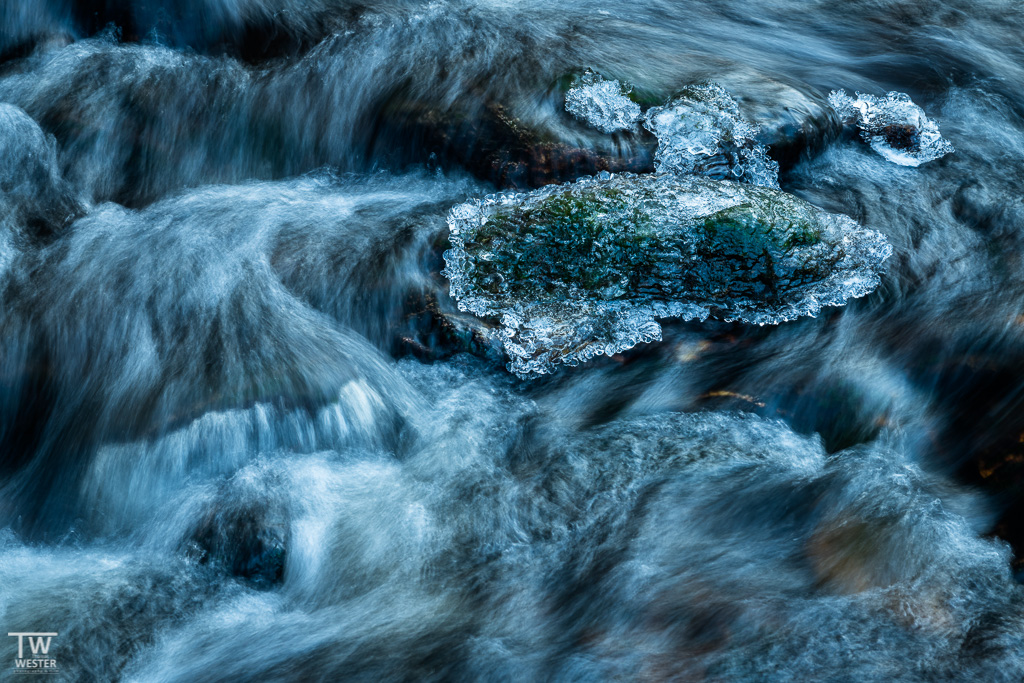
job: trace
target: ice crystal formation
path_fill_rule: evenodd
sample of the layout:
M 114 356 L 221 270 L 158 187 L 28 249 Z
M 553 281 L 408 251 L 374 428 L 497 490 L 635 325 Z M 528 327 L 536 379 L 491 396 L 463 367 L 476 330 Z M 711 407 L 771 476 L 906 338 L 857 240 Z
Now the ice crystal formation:
M 629 88 L 621 84 L 616 80 L 607 80 L 589 69 L 583 75 L 578 77 L 565 95 L 565 109 L 579 120 L 600 131 L 608 134 L 623 130 L 633 129 L 642 115 L 641 108 L 628 98 Z
M 500 319 L 499 335 L 509 358 L 509 370 L 523 378 L 551 372 L 558 364 L 575 365 L 599 354 L 611 355 L 640 343 L 662 338 L 657 318 L 705 319 L 709 316 L 758 324 L 779 323 L 870 293 L 879 283 L 878 272 L 892 249 L 881 234 L 862 228 L 846 216 L 827 213 L 791 195 L 773 189 L 671 174 L 644 175 L 602 175 L 520 194 L 497 194 L 455 206 L 448 216 L 452 248 L 444 254 L 451 291 L 461 310 Z
M 701 175 L 713 178 L 731 180 L 778 189 L 778 164 L 768 157 L 765 147 L 754 140 L 759 131 L 758 126 L 744 117 L 733 97 L 720 85 L 713 83 L 702 83 L 682 89 L 666 105 L 651 108 L 646 114 L 644 124 L 659 140 L 655 161 L 656 171 L 689 175 Z
M 874 151 L 893 163 L 906 166 L 917 166 L 941 157 L 954 151 L 953 146 L 941 136 L 938 125 L 926 116 L 922 108 L 913 103 L 907 94 L 890 91 L 884 98 L 857 93 L 855 98 L 850 98 L 842 89 L 829 94 L 829 103 L 845 121 L 858 127 L 862 138 Z

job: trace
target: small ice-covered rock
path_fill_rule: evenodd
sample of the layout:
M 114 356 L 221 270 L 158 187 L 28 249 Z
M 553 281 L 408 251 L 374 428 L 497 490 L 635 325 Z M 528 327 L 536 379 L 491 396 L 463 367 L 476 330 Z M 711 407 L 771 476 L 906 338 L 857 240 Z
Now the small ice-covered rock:
M 672 100 L 663 106 L 650 108 L 645 117 L 644 124 L 658 139 L 659 144 L 655 159 L 656 171 L 688 175 L 702 175 L 710 178 L 731 180 L 767 187 L 778 188 L 778 164 L 767 155 L 767 150 L 755 140 L 759 130 L 758 126 L 743 116 L 735 99 L 717 83 L 706 82 L 686 87 L 674 96 Z
M 829 103 L 847 124 L 855 125 L 859 128 L 862 139 L 876 152 L 894 164 L 915 167 L 954 152 L 953 146 L 941 136 L 938 125 L 926 116 L 922 108 L 913 103 L 907 94 L 890 91 L 884 98 L 858 93 L 854 99 L 841 90 L 830 92 Z
M 565 109 L 579 120 L 604 133 L 608 134 L 623 130 L 635 129 L 636 124 L 642 116 L 641 108 L 627 96 L 631 90 L 616 80 L 606 80 L 591 70 L 587 71 L 575 80 L 565 96 Z
M 860 227 L 849 217 L 827 213 L 793 196 L 774 189 L 672 174 L 642 175 L 604 173 L 569 184 L 549 186 L 527 193 L 494 195 L 455 206 L 448 216 L 452 248 L 444 254 L 451 293 L 461 310 L 500 320 L 499 336 L 510 359 L 509 370 L 524 378 L 553 371 L 558 364 L 575 365 L 599 354 L 611 355 L 640 343 L 662 338 L 657 318 L 705 319 L 710 316 L 759 324 L 772 324 L 816 313 L 824 306 L 835 306 L 870 292 L 879 284 L 881 264 L 893 251 L 883 235 Z

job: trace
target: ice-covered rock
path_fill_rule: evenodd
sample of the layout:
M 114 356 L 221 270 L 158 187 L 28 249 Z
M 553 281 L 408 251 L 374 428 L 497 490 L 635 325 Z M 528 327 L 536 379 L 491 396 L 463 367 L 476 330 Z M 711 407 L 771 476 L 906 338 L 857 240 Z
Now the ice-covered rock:
M 635 129 L 637 123 L 642 116 L 641 107 L 627 97 L 631 90 L 616 80 L 607 80 L 591 70 L 588 70 L 575 80 L 565 96 L 565 109 L 579 120 L 600 131 L 608 134 L 623 130 Z
M 557 364 L 575 365 L 599 354 L 612 354 L 662 337 L 656 318 L 704 319 L 710 316 L 765 325 L 797 318 L 869 293 L 879 284 L 879 270 L 892 250 L 882 234 L 861 228 L 847 216 L 829 214 L 782 191 L 736 183 L 673 175 L 602 175 L 522 194 L 499 194 L 454 206 L 448 217 L 452 247 L 445 256 L 451 291 L 461 310 L 501 319 L 498 334 L 510 359 L 509 370 L 522 377 L 551 372 Z
M 656 171 L 738 181 L 768 187 L 778 188 L 778 164 L 768 156 L 765 147 L 757 142 L 758 126 L 744 117 L 733 97 L 718 84 L 707 82 L 686 87 L 674 96 L 672 100 L 663 106 L 651 108 L 646 114 L 643 125 L 658 138 L 659 144 L 655 159 Z
M 906 166 L 917 166 L 941 157 L 954 151 L 953 146 L 941 136 L 938 125 L 926 116 L 922 108 L 913 103 L 907 94 L 890 91 L 884 98 L 858 93 L 854 99 L 841 90 L 830 92 L 829 102 L 846 123 L 857 126 L 863 139 L 876 152 L 893 163 Z

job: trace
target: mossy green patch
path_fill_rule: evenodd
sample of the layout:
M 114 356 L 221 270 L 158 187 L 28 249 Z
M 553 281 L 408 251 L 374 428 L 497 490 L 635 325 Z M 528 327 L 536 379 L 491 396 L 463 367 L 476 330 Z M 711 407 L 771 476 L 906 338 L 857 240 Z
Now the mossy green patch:
M 491 216 L 466 247 L 468 253 L 478 256 L 472 278 L 482 287 L 495 294 L 524 294 L 542 286 L 547 295 L 562 293 L 572 284 L 595 297 L 606 298 L 624 295 L 636 280 L 650 269 L 651 241 L 655 236 L 650 219 L 635 202 L 631 202 L 623 192 L 615 189 L 601 189 L 579 193 L 567 191 L 552 196 L 537 206 L 524 210 L 500 211 Z M 517 250 L 501 249 L 510 240 L 517 244 Z
M 705 235 L 709 241 L 720 242 L 744 240 L 763 242 L 765 246 L 773 246 L 777 249 L 789 250 L 795 247 L 817 244 L 821 239 L 820 229 L 808 218 L 797 215 L 786 215 L 756 207 L 750 203 L 743 203 L 724 209 L 704 218 L 701 222 Z

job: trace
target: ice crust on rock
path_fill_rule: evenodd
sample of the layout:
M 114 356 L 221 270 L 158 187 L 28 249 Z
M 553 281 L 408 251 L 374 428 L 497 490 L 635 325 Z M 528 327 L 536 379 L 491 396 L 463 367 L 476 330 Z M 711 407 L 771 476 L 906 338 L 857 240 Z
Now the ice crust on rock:
M 656 171 L 688 175 L 700 175 L 713 178 L 730 180 L 768 187 L 778 188 L 778 164 L 768 156 L 764 146 L 755 141 L 760 128 L 743 116 L 735 99 L 720 85 L 708 82 L 685 87 L 665 105 L 649 109 L 644 118 L 644 126 L 658 138 L 659 143 L 655 158 Z
M 552 372 L 558 364 L 576 365 L 600 354 L 612 355 L 640 343 L 662 338 L 657 318 L 705 319 L 710 316 L 764 325 L 794 319 L 869 293 L 879 285 L 881 265 L 893 250 L 881 233 L 861 228 L 849 217 L 827 213 L 794 196 L 769 188 L 670 174 L 604 174 L 525 193 L 500 193 L 454 206 L 448 216 L 452 248 L 445 252 L 445 274 L 459 309 L 501 320 L 497 333 L 509 357 L 509 370 L 523 378 Z
M 937 124 L 927 117 L 923 109 L 912 102 L 908 95 L 893 91 L 881 98 L 857 92 L 854 99 L 841 90 L 830 92 L 829 102 L 844 121 L 858 127 L 862 138 L 874 151 L 895 164 L 915 167 L 946 155 L 954 151 L 952 144 L 942 138 Z
M 592 70 L 588 70 L 577 78 L 567 92 L 565 98 L 565 109 L 576 118 L 603 133 L 610 134 L 618 131 L 634 129 L 642 114 L 640 106 L 629 99 L 628 94 L 631 90 L 616 80 L 606 80 Z

